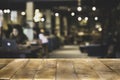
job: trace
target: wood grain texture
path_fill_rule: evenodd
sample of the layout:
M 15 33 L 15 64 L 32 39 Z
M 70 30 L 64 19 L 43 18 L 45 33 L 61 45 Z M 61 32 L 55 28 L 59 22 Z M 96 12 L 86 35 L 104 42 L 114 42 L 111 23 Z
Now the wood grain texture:
M 40 65 L 42 60 L 34 59 L 36 60 L 30 59 L 22 68 L 17 71 L 11 79 L 14 80 L 19 79 L 23 78 L 21 79 L 25 79 L 32 80 L 33 79 L 36 72 L 37 69 L 38 71 L 39 65 Z
M 74 66 L 76 74 L 78 78 L 78 80 L 99 80 L 100 78 L 98 74 L 97 76 L 97 74 L 93 68 L 93 66 L 92 68 L 89 64 L 88 66 L 89 62 L 87 62 L 84 60 L 77 60 L 75 61 L 74 62 Z
M 48 59 L 47 61 L 47 59 L 43 59 L 43 60 L 40 66 L 39 65 L 39 70 L 37 71 L 35 75 L 34 80 L 55 80 L 56 70 L 56 60 L 52 59 Z
M 0 59 L 0 69 L 1 69 L 7 65 L 9 63 L 15 59 Z
M 71 80 L 77 80 L 77 77 L 74 71 L 73 61 L 64 60 L 60 60 L 58 61 L 57 62 L 57 68 L 56 79 L 59 80 L 68 80 L 66 79 Z
M 107 66 L 103 64 L 100 60 L 96 59 L 92 60 L 89 60 L 88 62 L 89 64 L 93 69 L 99 76 L 101 80 L 119 80 L 119 77 L 115 71 L 111 69 Z
M 0 79 L 10 79 L 11 77 L 12 76 L 13 76 L 15 72 L 23 66 L 28 60 L 26 59 L 27 60 L 21 59 L 16 59 L 14 60 L 7 65 L 3 68 L 0 70 Z
M 120 80 L 120 60 L 118 59 L 0 59 L 0 80 Z

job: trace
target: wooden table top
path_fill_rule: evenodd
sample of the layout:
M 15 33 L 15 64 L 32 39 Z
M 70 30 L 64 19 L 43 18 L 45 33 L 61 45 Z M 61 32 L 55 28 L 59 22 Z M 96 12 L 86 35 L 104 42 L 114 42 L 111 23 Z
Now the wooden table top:
M 120 59 L 0 59 L 0 80 L 120 80 Z

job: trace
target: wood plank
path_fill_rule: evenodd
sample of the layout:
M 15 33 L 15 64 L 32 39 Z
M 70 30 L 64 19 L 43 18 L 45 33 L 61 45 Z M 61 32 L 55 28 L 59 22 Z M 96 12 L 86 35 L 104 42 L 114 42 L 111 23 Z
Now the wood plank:
M 8 64 L 0 64 L 0 69 L 1 69 L 7 65 Z
M 77 77 L 74 71 L 74 69 L 73 62 L 70 60 L 71 61 L 67 60 L 58 60 L 57 63 L 57 67 L 56 80 L 77 80 Z
M 0 64 L 6 64 L 14 60 L 15 59 L 0 59 Z
M 36 72 L 35 70 L 29 70 L 21 69 L 13 76 L 12 76 L 11 80 L 33 80 L 33 78 Z
M 120 77 L 120 59 L 106 59 L 104 60 L 105 61 L 101 60 L 103 64 L 104 64 L 112 70 L 115 71 Z
M 0 59 L 0 69 L 1 69 L 7 65 L 9 63 L 15 59 Z
M 101 79 L 102 80 L 120 80 L 120 77 L 113 71 L 98 71 L 100 72 L 96 71 L 100 77 Z
M 14 60 L 11 62 L 6 66 L 0 70 L 0 79 L 6 79 L 4 80 L 9 79 L 15 74 L 15 72 L 23 66 L 25 65 L 25 63 L 29 60 L 25 59 L 17 59 L 15 60 Z
M 41 59 L 29 59 L 29 60 L 28 64 L 24 67 L 24 69 L 31 70 L 39 70 L 39 67 L 43 60 Z
M 86 62 L 83 60 L 74 60 L 74 64 L 75 72 L 78 78 L 78 80 L 99 80 L 100 78 L 97 74 L 88 64 L 88 62 Z
M 99 59 L 86 59 L 85 61 L 87 62 L 89 66 L 92 66 L 90 67 L 97 71 L 112 71 L 110 69 L 101 62 L 100 63 Z
M 9 59 L 3 59 L 1 60 L 0 58 L 0 65 L 2 68 L 0 70 L 0 80 L 8 80 L 6 79 L 15 80 L 120 80 L 120 60 L 118 59 Z
M 39 67 L 39 69 L 35 75 L 34 80 L 55 80 L 56 70 L 56 60 L 54 59 L 43 59 L 42 63 Z
M 120 69 L 120 59 L 103 59 L 105 60 L 101 59 L 100 60 L 101 62 L 112 69 Z
M 92 60 L 85 60 L 89 62 L 88 63 L 99 76 L 101 79 L 102 80 L 119 80 L 119 76 L 113 71 L 106 66 L 101 62 L 100 63 L 99 59 L 93 59 L 95 60 L 90 59 Z
M 36 72 L 39 68 L 40 63 L 41 65 L 42 60 L 40 59 L 30 59 L 26 65 L 15 73 L 13 77 L 10 79 L 14 80 L 18 79 L 21 80 L 25 79 L 26 80 L 32 80 L 33 79 Z

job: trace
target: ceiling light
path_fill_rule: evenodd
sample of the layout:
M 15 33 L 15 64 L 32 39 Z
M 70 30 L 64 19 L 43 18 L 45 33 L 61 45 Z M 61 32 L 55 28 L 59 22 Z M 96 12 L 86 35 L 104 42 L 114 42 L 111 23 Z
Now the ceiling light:
M 7 13 L 7 12 L 6 8 L 3 12 L 6 13 Z
M 75 16 L 75 13 L 73 12 L 72 11 L 71 16 Z
M 102 30 L 102 28 L 98 28 L 98 31 L 101 32 Z
M 2 12 L 6 13 L 10 13 L 10 9 L 6 9 Z
M 45 18 L 41 18 L 41 22 L 44 22 L 45 20 Z
M 88 19 L 88 17 L 85 17 L 86 22 Z
M 77 11 L 82 11 L 82 7 L 77 7 Z
M 55 13 L 55 16 L 59 16 L 59 13 Z
M 93 9 L 91 10 L 96 11 L 96 7 L 95 6 L 91 8 Z
M 25 16 L 23 15 L 27 14 L 23 11 L 22 13 L 21 11 L 21 15 Z
M 78 17 L 78 21 L 81 21 L 83 19 L 80 17 Z
M 94 20 L 97 21 L 98 19 L 98 17 L 95 17 Z
M 10 9 L 7 9 L 7 13 L 10 13 Z

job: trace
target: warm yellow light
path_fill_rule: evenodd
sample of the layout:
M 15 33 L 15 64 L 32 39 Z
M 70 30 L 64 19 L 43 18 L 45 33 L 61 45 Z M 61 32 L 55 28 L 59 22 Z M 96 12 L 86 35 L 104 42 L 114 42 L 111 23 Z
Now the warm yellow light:
M 82 32 L 79 32 L 78 35 L 80 36 L 82 36 L 86 33 Z
M 7 9 L 7 13 L 10 13 L 10 9 Z
M 41 29 L 40 32 L 44 33 L 44 29 Z
M 99 25 L 94 26 L 97 28 L 99 28 Z
M 59 29 L 59 26 L 57 26 L 56 29 Z
M 73 12 L 72 11 L 71 16 L 75 16 L 75 13 Z
M 39 22 L 41 19 L 41 18 L 43 15 L 40 11 L 39 9 L 35 9 L 35 14 L 34 18 L 33 18 L 35 22 Z
M 6 8 L 3 12 L 6 13 L 7 13 L 7 12 Z
M 85 17 L 86 22 L 88 19 L 88 17 Z
M 45 20 L 45 18 L 41 18 L 41 22 L 44 22 Z
M 102 30 L 102 28 L 98 28 L 98 31 L 101 32 Z
M 91 8 L 93 9 L 91 10 L 96 11 L 96 7 L 95 6 Z
M 35 13 L 39 13 L 39 9 L 35 9 Z
M 81 21 L 83 19 L 80 17 L 78 17 L 78 21 Z
M 10 13 L 10 9 L 6 9 L 2 12 L 6 13 Z
M 85 45 L 88 46 L 91 44 L 88 42 L 86 42 Z
M 95 27 L 95 28 L 99 29 L 97 28 L 101 28 L 101 25 L 100 24 L 96 24 Z
M 55 13 L 56 18 L 58 15 L 59 17 L 59 13 Z
M 82 7 L 77 7 L 77 11 L 82 11 Z
M 21 15 L 25 16 L 23 15 L 27 14 L 23 11 L 22 13 L 21 11 Z
M 95 17 L 94 20 L 97 21 L 98 19 L 98 17 Z

